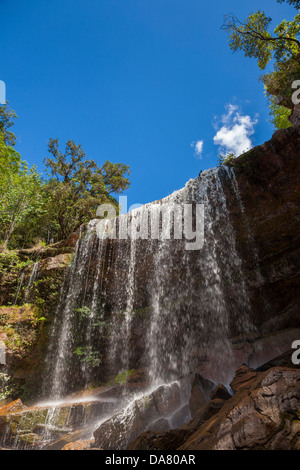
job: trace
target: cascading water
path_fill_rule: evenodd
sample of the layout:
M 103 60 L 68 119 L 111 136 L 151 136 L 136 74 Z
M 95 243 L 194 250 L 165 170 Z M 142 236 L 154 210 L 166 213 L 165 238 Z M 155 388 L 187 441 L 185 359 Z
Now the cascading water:
M 157 250 L 155 260 L 155 276 L 152 291 L 153 313 L 147 341 L 150 360 L 150 373 L 153 380 L 159 382 L 187 374 L 196 366 L 194 356 L 200 348 L 213 357 L 215 369 L 218 358 L 224 362 L 225 354 L 227 365 L 222 376 L 218 378 L 225 380 L 230 368 L 231 348 L 229 339 L 231 334 L 231 324 L 235 322 L 235 328 L 240 332 L 252 331 L 253 327 L 249 320 L 250 304 L 242 270 L 242 264 L 237 252 L 233 228 L 230 222 L 230 215 L 227 208 L 225 195 L 222 185 L 222 169 L 214 169 L 203 173 L 201 179 L 191 180 L 184 189 L 163 200 L 162 203 L 189 203 L 194 202 L 205 205 L 205 242 L 202 250 L 195 252 L 183 250 L 167 242 L 162 242 Z M 238 291 L 228 296 L 230 285 L 238 280 Z M 181 253 L 179 266 L 175 264 L 178 253 Z M 175 274 L 178 282 L 172 283 Z
M 37 262 L 35 262 L 32 269 L 27 286 L 26 287 L 24 299 L 27 303 L 30 299 L 31 290 L 32 286 L 37 279 L 38 277 L 39 263 Z
M 165 205 L 204 204 L 204 245 L 202 249 L 188 251 L 185 239 L 147 239 L 142 234 L 136 238 L 111 240 L 97 235 L 98 220 L 91 221 L 77 243 L 75 256 L 61 291 L 60 303 L 55 316 L 49 349 L 46 361 L 46 371 L 42 393 L 43 398 L 53 402 L 53 410 L 72 393 L 85 389 L 90 389 L 102 383 L 116 383 L 115 378 L 120 376 L 125 383 L 130 371 L 143 370 L 145 394 L 163 384 L 172 384 L 196 371 L 203 370 L 204 363 L 211 380 L 228 381 L 235 365 L 230 340 L 231 336 L 254 331 L 250 319 L 251 306 L 226 199 L 224 185 L 229 178 L 236 193 L 235 178 L 223 167 L 202 172 L 201 177 L 189 181 L 184 188 L 162 200 L 144 206 L 118 218 L 118 225 L 128 223 L 131 229 L 149 213 L 161 224 L 160 208 Z M 116 403 L 114 411 L 120 410 L 134 399 L 125 386 L 125 392 Z M 171 220 L 171 233 L 174 232 L 175 214 Z M 187 392 L 180 407 L 184 408 Z
M 52 336 L 49 353 L 47 357 L 47 366 L 46 381 L 44 385 L 46 394 L 53 399 L 60 399 L 67 393 L 70 386 L 71 374 L 67 374 L 66 371 L 73 359 L 75 338 L 76 332 L 74 329 L 74 324 L 78 316 L 76 309 L 82 308 L 86 295 L 88 276 L 95 239 L 92 228 L 96 225 L 94 220 L 88 226 L 84 239 L 76 247 L 76 253 L 61 294 L 61 302 L 54 321 Z M 73 380 L 76 380 L 76 374 Z
M 263 282 L 264 280 L 261 271 L 259 267 L 259 257 L 258 253 L 250 226 L 249 222 L 246 216 L 243 201 L 242 201 L 238 185 L 235 174 L 234 169 L 230 167 L 224 166 L 224 170 L 225 170 L 230 181 L 242 216 L 245 227 L 245 231 L 248 235 L 248 240 L 255 266 L 257 279 L 258 282 Z
M 17 289 L 16 295 L 14 301 L 14 306 L 16 306 L 23 283 L 25 275 L 23 271 L 21 274 L 19 283 Z

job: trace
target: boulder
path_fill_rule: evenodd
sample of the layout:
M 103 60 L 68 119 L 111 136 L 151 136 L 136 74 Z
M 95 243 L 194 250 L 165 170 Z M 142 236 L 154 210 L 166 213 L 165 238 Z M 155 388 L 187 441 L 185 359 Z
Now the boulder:
M 79 440 L 77 441 L 68 443 L 61 449 L 64 450 L 89 450 L 91 446 L 94 442 L 94 440 Z
M 171 429 L 170 431 L 160 432 L 153 432 L 156 431 L 163 431 L 160 429 L 156 429 L 151 426 L 151 430 L 143 433 L 127 445 L 127 450 L 173 450 L 179 448 L 207 419 L 209 419 L 220 410 L 225 402 L 225 400 L 215 399 L 206 404 L 199 409 L 194 417 L 187 423 L 176 429 Z M 178 412 L 184 410 L 184 408 Z
M 48 444 L 44 447 L 44 450 L 61 450 L 66 446 L 69 444 L 80 441 L 84 438 L 84 431 L 80 430 L 81 431 L 76 431 L 65 434 L 53 442 L 52 442 Z
M 297 449 L 299 445 L 299 436 L 300 422 L 299 418 L 300 396 L 300 370 L 277 367 L 256 375 L 247 385 L 242 385 L 233 397 L 227 400 L 219 412 L 199 427 L 180 448 L 180 450 L 234 450 L 291 449 Z
M 4 432 L 5 429 L 7 425 L 8 420 L 8 416 L 12 413 L 18 412 L 23 410 L 27 408 L 25 407 L 20 399 L 15 400 L 15 401 L 4 404 L 0 409 L 0 433 Z
M 5 415 L 9 413 L 13 413 L 27 409 L 27 408 L 22 402 L 20 399 L 18 399 L 14 401 L 3 405 L 0 409 L 0 415 Z
M 178 429 L 162 432 L 146 431 L 126 446 L 128 450 L 237 450 L 259 450 L 264 449 L 281 450 L 300 450 L 300 369 L 295 368 L 275 367 L 263 372 L 254 373 L 244 366 L 239 368 L 233 383 L 236 393 L 231 397 L 224 400 L 220 398 L 215 398 L 208 403 L 204 409 L 199 410 L 192 420 Z
M 212 392 L 210 396 L 211 401 L 212 400 L 219 399 L 223 400 L 227 400 L 231 398 L 231 395 L 227 389 L 223 384 L 219 384 Z
M 95 441 L 95 446 L 107 450 L 116 450 L 125 449 L 129 442 L 134 439 L 153 424 L 162 425 L 162 419 L 167 418 L 182 406 L 179 383 L 175 382 L 171 384 L 161 386 L 152 392 L 134 400 L 128 404 L 126 408 L 103 423 L 99 427 L 94 433 Z
M 191 415 L 191 417 L 194 417 L 199 409 L 203 407 L 207 404 L 211 391 L 214 389 L 215 385 L 214 383 L 206 379 L 199 374 L 196 374 L 193 381 L 192 386 L 191 395 L 189 403 L 189 407 Z
M 236 370 L 236 373 L 233 379 L 230 384 L 231 389 L 235 392 L 242 389 L 248 388 L 251 384 L 252 380 L 256 378 L 257 375 L 254 369 L 250 369 L 247 365 L 244 364 Z

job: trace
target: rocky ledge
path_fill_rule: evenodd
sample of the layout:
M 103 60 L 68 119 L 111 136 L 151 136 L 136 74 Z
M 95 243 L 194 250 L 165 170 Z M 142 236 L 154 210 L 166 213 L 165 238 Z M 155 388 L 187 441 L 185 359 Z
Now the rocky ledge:
M 178 429 L 162 432 L 146 431 L 128 445 L 127 450 L 295 450 L 300 450 L 300 368 L 277 366 L 268 368 L 268 364 L 259 370 L 267 368 L 262 371 L 251 369 L 244 365 L 236 371 L 235 376 L 230 385 L 233 395 L 231 396 L 224 386 L 220 385 L 212 391 L 208 403 L 201 396 L 201 386 L 204 393 L 208 390 L 207 381 L 203 381 L 202 386 L 199 375 L 192 390 L 192 403 L 194 407 L 198 396 L 200 407 L 191 421 Z M 289 360 L 287 354 L 285 358 L 279 358 L 280 363 L 286 363 L 285 359 Z
M 300 368 L 292 364 L 291 357 L 294 351 L 289 351 L 274 359 L 255 370 L 244 364 L 238 368 L 229 387 L 222 384 L 217 385 L 198 374 L 193 379 L 191 386 L 184 387 L 178 382 L 162 386 L 151 392 L 138 394 L 125 406 L 120 407 L 111 397 L 115 389 L 100 389 L 93 392 L 93 399 L 87 395 L 79 396 L 68 403 L 43 405 L 30 407 L 25 406 L 20 400 L 4 404 L 0 409 L 0 446 L 7 448 L 61 450 L 91 450 L 100 449 L 125 450 L 300 450 Z

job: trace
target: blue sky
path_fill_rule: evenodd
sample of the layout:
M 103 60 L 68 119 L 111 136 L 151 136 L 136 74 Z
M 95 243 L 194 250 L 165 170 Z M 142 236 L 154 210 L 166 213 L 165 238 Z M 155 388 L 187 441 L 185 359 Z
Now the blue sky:
M 206 2 L 195 0 L 0 0 L 0 39 L 1 47 L 0 80 L 5 81 L 7 98 L 19 117 L 14 129 L 18 139 L 17 148 L 23 158 L 43 171 L 43 160 L 47 155 L 47 143 L 50 137 L 59 139 L 63 148 L 69 138 L 81 144 L 88 156 L 101 164 L 107 159 L 128 164 L 131 168 L 131 188 L 126 192 L 129 204 L 149 202 L 163 197 L 184 186 L 186 181 L 198 175 L 199 171 L 216 166 L 220 149 L 239 152 L 244 146 L 259 144 L 271 137 L 272 127 L 269 121 L 267 102 L 256 61 L 244 58 L 243 53 L 233 54 L 229 48 L 226 33 L 220 29 L 224 14 L 232 12 L 244 20 L 251 11 L 262 9 L 274 19 L 274 25 L 284 17 L 290 19 L 295 11 L 291 6 L 277 4 L 275 0 L 244 1 L 234 0 Z

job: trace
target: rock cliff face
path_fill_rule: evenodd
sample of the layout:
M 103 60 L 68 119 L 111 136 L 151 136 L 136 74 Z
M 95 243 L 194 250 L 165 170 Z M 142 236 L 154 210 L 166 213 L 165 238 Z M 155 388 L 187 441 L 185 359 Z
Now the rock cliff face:
M 75 234 L 67 240 L 48 247 L 4 253 L 0 253 L 0 304 L 0 341 L 5 344 L 6 354 L 6 364 L 0 367 L 0 401 L 7 396 L 15 398 L 21 395 L 27 399 L 33 399 L 36 395 L 41 378 L 43 365 L 49 339 L 49 332 L 59 299 L 61 289 L 68 267 L 72 261 L 74 254 L 74 248 L 79 235 Z
M 239 190 L 240 202 L 235 191 L 228 191 L 227 195 L 233 222 L 251 293 L 254 320 L 266 333 L 286 328 L 299 327 L 300 297 L 299 293 L 300 277 L 300 168 L 300 127 L 293 127 L 288 129 L 275 132 L 271 140 L 243 155 L 234 162 L 237 184 Z M 242 204 L 244 217 L 239 213 Z

